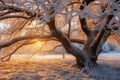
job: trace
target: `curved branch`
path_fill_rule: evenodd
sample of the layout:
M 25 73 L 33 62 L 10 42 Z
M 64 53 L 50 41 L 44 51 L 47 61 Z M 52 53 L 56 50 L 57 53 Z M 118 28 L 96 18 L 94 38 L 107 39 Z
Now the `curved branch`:
M 31 11 L 30 10 L 19 7 L 11 5 L 2 5 L 0 6 L 1 10 L 0 11 L 3 10 L 11 10 L 19 12 L 23 12 L 32 17 L 35 17 L 37 14 L 38 17 L 42 16 L 39 14 L 34 12 L 34 13 Z
M 9 16 L 4 16 L 0 17 L 0 20 L 13 18 L 21 18 L 26 19 L 30 19 L 30 17 L 23 16 L 19 15 L 11 15 Z
M 76 57 L 77 61 L 78 61 L 77 64 L 80 65 L 81 65 L 82 62 L 82 65 L 85 61 L 85 63 L 89 63 L 90 61 L 90 59 L 86 53 L 83 53 L 85 52 L 75 46 L 71 44 L 71 42 L 69 38 L 62 32 L 58 29 L 56 29 L 55 22 L 55 20 L 52 21 L 50 21 L 48 25 L 49 25 L 50 30 L 54 33 L 54 37 L 56 37 L 61 43 L 64 48 L 65 48 L 66 52 L 69 52 L 67 53 L 71 54 Z
M 44 38 L 42 39 L 47 38 L 51 38 L 52 36 L 52 34 L 48 35 L 43 35 L 45 36 L 35 35 L 23 36 L 18 37 L 14 38 L 11 40 L 7 42 L 3 43 L 0 44 L 0 49 L 4 47 L 10 46 L 10 45 L 19 41 L 30 39 L 40 39 Z
M 26 20 L 27 21 L 24 20 L 18 29 L 17 27 L 15 30 L 11 31 L 10 35 L 11 35 L 19 30 L 22 30 L 25 26 L 30 20 L 30 19 Z
M 52 49 L 51 50 L 43 51 L 44 52 L 52 52 L 53 51 L 58 47 L 62 46 L 63 45 L 58 45 L 56 46 Z
M 73 2 L 67 5 L 70 6 L 76 4 L 83 4 L 80 2 Z
M 4 6 L 5 4 L 3 0 L 0 0 L 0 1 Z
M 68 30 L 68 36 L 67 34 L 68 38 L 70 38 L 71 26 L 71 20 L 70 18 Z
M 10 11 L 5 12 L 1 12 L 0 15 L 1 16 L 2 16 L 12 13 L 17 12 L 15 11 L 10 10 Z
M 96 1 L 94 0 L 83 0 L 82 4 L 83 4 L 89 5 L 91 2 Z M 82 6 L 84 5 L 80 6 L 80 10 L 83 10 L 84 8 L 84 6 Z
M 88 5 L 92 2 L 96 0 L 83 0 L 83 4 L 86 3 Z
M 86 19 L 84 18 L 80 19 L 79 17 L 81 23 L 81 27 L 83 31 L 87 36 L 88 38 L 91 34 L 92 36 L 92 32 L 91 29 L 89 29 L 88 25 L 87 27 Z
M 25 42 L 17 47 L 16 48 L 15 50 L 14 50 L 10 53 L 1 58 L 1 61 L 4 62 L 4 59 L 7 58 L 5 61 L 9 61 L 12 55 L 13 54 L 19 49 L 25 45 L 27 45 L 35 43 L 36 42 L 26 42 L 25 40 Z

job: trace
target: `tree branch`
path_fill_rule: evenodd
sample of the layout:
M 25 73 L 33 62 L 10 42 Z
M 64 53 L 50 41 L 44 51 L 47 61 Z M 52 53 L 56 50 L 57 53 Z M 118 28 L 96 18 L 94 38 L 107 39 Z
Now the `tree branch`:
M 109 36 L 110 35 L 110 31 L 105 31 L 105 32 L 101 40 L 100 39 L 100 43 L 98 45 L 96 52 L 97 55 L 99 55 L 102 50 L 102 47 L 105 42 Z
M 96 0 L 94 0 L 83 0 L 82 4 L 90 5 L 89 4 L 94 1 Z M 84 6 L 82 5 L 80 6 L 80 10 L 83 10 L 84 8 Z
M 52 49 L 51 50 L 43 51 L 44 52 L 52 52 L 58 47 L 62 46 L 63 45 L 58 45 L 56 46 Z
M 83 31 L 87 36 L 88 37 L 90 37 L 92 34 L 92 32 L 87 25 L 86 20 L 85 18 L 80 19 L 79 17 L 79 19 L 81 24 L 81 27 Z
M 23 12 L 27 14 L 28 16 L 35 17 L 37 15 L 39 18 L 41 15 L 35 12 L 33 13 L 34 12 L 27 10 L 29 9 L 26 9 L 12 5 L 2 5 L 0 6 L 1 10 L 0 11 L 3 10 L 12 10 L 18 12 Z
M 70 38 L 70 41 L 74 43 L 76 43 L 85 44 L 86 40 L 82 40 L 78 39 Z
M 69 22 L 68 33 L 68 38 L 70 38 L 71 26 L 71 18 Z
M 0 0 L 0 1 L 4 6 L 5 4 L 3 0 Z
M 105 32 L 104 26 L 103 28 L 97 35 L 94 39 L 94 40 L 90 46 L 91 48 L 91 50 L 96 51 L 97 48 L 99 43 L 100 43 L 101 40 Z
M 71 42 L 69 38 L 62 32 L 58 29 L 56 29 L 55 22 L 55 20 L 51 20 L 53 21 L 50 21 L 48 25 L 51 31 L 53 32 L 54 36 L 55 37 L 59 40 L 57 41 L 60 41 L 63 47 L 65 48 L 66 52 L 76 57 L 76 59 L 79 59 L 79 63 L 84 62 L 82 63 L 86 62 L 84 63 L 89 63 L 90 60 L 88 59 L 90 59 L 87 54 L 82 51 L 82 50 L 71 44 Z
M 8 10 L 10 11 L 5 12 L 1 12 L 0 15 L 1 16 L 7 15 L 8 14 L 16 12 L 17 11 Z
M 26 42 L 25 40 L 25 42 L 17 47 L 16 48 L 15 50 L 14 50 L 10 53 L 1 58 L 1 61 L 4 62 L 4 59 L 7 58 L 5 61 L 9 61 L 12 55 L 13 54 L 19 49 L 25 45 L 27 45 L 35 43 L 36 42 Z
M 30 17 L 23 16 L 19 15 L 11 15 L 9 16 L 4 16 L 0 17 L 0 20 L 13 18 L 21 18 L 26 19 L 30 19 Z
M 82 2 L 76 1 L 77 2 L 73 2 L 67 5 L 70 6 L 76 4 L 82 4 Z
M 105 19 L 106 24 L 103 25 L 103 26 L 101 26 L 102 28 L 101 31 L 99 31 L 91 45 L 90 45 L 91 48 L 94 49 L 93 51 L 96 51 L 97 50 L 97 46 L 100 44 L 100 42 L 102 40 L 102 38 L 107 38 L 109 36 L 110 32 L 109 31 L 107 31 L 107 28 L 108 26 L 107 26 L 110 22 L 112 20 L 113 17 L 113 15 L 109 15 Z M 107 37 L 104 36 L 107 36 Z M 107 24 L 107 25 L 106 25 Z M 106 40 L 106 39 L 105 40 Z
M 30 20 L 29 18 L 28 20 L 24 20 L 21 25 L 21 23 L 20 22 L 20 27 L 12 30 L 9 35 L 11 35 L 16 32 L 22 30 L 25 26 Z
M 48 35 L 41 36 L 39 35 L 34 35 L 22 36 L 14 38 L 11 40 L 7 42 L 3 43 L 0 44 L 0 49 L 4 47 L 10 46 L 10 45 L 19 41 L 30 39 L 40 39 L 51 38 L 52 36 L 52 34 Z

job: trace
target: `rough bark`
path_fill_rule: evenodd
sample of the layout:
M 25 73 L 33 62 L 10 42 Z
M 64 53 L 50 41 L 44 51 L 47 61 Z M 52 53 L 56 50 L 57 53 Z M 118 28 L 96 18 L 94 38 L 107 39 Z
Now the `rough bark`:
M 30 39 L 48 38 L 55 37 L 55 41 L 57 38 L 57 41 L 61 42 L 62 46 L 64 47 L 68 54 L 69 54 L 73 55 L 76 59 L 76 64 L 80 67 L 84 67 L 85 65 L 92 64 L 96 64 L 96 63 L 98 56 L 100 53 L 103 45 L 109 36 L 111 31 L 107 29 L 110 22 L 113 17 L 113 15 L 108 15 L 105 24 L 101 26 L 98 26 L 94 31 L 89 28 L 89 26 L 88 26 L 85 18 L 79 18 L 81 24 L 81 28 L 83 32 L 84 32 L 87 37 L 87 39 L 86 41 L 77 39 L 71 39 L 70 34 L 71 25 L 69 26 L 68 33 L 67 35 L 56 27 L 55 22 L 55 15 L 54 17 L 50 17 L 50 21 L 46 23 L 48 25 L 51 32 L 51 34 L 50 35 L 42 36 L 38 35 L 22 36 L 15 38 L 5 43 L 1 43 L 0 45 L 0 49 L 4 47 L 10 46 L 11 45 L 19 41 Z M 0 4 L 1 9 L 0 11 L 2 11 L 5 13 L 1 13 L 0 16 L 0 20 L 11 18 L 21 18 L 26 20 L 32 18 L 34 19 L 37 15 L 37 17 L 41 17 L 41 14 L 37 12 L 34 12 L 34 14 L 31 10 L 25 9 L 22 7 L 17 7 L 19 6 L 5 4 L 3 0 L 0 1 L 1 5 Z M 84 5 L 86 2 L 86 5 L 85 6 L 90 4 L 92 2 L 96 0 L 83 0 L 82 4 L 84 4 L 79 8 L 82 10 L 84 10 Z M 84 49 L 82 50 L 77 47 L 74 45 L 72 45 L 72 42 L 75 42 L 84 44 Z M 53 6 L 49 6 L 48 10 L 48 14 L 51 15 L 55 13 L 54 7 Z M 25 16 L 15 15 L 9 15 L 7 14 L 14 13 L 18 13 L 20 12 L 24 12 L 26 14 Z M 58 0 L 51 0 L 47 2 L 50 3 L 54 3 Z M 69 4 L 70 6 L 75 3 L 81 3 L 79 2 L 75 2 L 71 4 Z M 103 8 L 103 13 L 105 9 L 105 8 L 107 5 Z M 4 10 L 9 10 L 6 12 L 4 12 Z M 116 3 L 119 0 L 115 0 Z M 71 22 L 68 23 L 71 24 Z M 40 18 L 39 20 L 41 20 Z M 17 51 L 17 48 L 16 49 Z
M 88 56 L 89 56 L 91 61 L 92 61 L 93 64 L 96 64 L 96 62 L 100 53 L 102 49 L 103 44 L 105 43 L 110 34 L 110 30 L 107 30 L 107 25 L 105 24 L 101 26 L 97 26 L 102 28 L 101 30 L 99 27 L 99 30 L 97 29 L 93 31 L 90 29 L 86 22 L 85 18 L 81 19 L 80 19 L 82 31 L 86 34 L 87 38 L 87 40 L 84 46 L 84 49 L 83 49 Z M 106 20 L 106 22 L 108 25 L 113 17 L 113 15 L 110 15 L 105 18 Z
M 71 44 L 71 42 L 69 38 L 62 32 L 58 29 L 56 29 L 55 22 L 55 20 L 51 20 L 53 21 L 48 22 L 49 27 L 51 31 L 53 34 L 53 36 L 57 38 L 58 40 L 59 41 L 60 41 L 63 46 L 68 54 L 69 54 L 73 55 L 76 59 L 76 64 L 80 67 L 84 67 L 86 63 L 87 64 L 91 62 L 90 59 L 90 58 L 85 52 Z

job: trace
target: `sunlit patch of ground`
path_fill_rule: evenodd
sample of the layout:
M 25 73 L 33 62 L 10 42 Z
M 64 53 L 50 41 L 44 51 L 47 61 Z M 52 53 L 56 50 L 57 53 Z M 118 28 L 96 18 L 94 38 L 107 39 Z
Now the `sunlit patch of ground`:
M 8 62 L 6 62 L 0 63 L 0 80 L 120 80 L 120 55 L 111 55 L 109 56 L 105 54 L 104 55 L 100 55 L 98 62 L 101 66 L 98 67 L 87 72 L 88 73 L 83 73 L 83 70 L 78 69 L 77 67 L 73 67 L 74 63 L 75 65 L 75 61 L 74 57 L 73 57 L 69 55 L 66 56 L 64 60 L 62 57 L 62 55 L 46 55 L 39 56 L 41 55 L 36 55 L 32 57 L 31 57 L 27 55 L 14 55 L 10 61 Z

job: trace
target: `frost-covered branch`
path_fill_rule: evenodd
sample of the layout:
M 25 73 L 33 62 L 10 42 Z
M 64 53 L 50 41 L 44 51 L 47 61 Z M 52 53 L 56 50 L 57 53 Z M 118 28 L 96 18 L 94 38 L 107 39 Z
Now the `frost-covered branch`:
M 30 39 L 38 39 L 47 38 L 51 38 L 52 36 L 52 34 L 48 35 L 43 35 L 45 36 L 41 35 L 43 36 L 38 35 L 34 35 L 22 36 L 14 38 L 11 40 L 7 42 L 3 43 L 0 44 L 0 49 L 11 45 L 12 44 L 13 44 L 19 41 Z
M 1 58 L 0 57 L 1 62 L 8 61 L 9 61 L 11 57 L 17 50 L 26 45 L 32 44 L 36 42 L 32 42 L 26 41 L 24 42 L 15 48 L 13 51 L 6 55 Z

